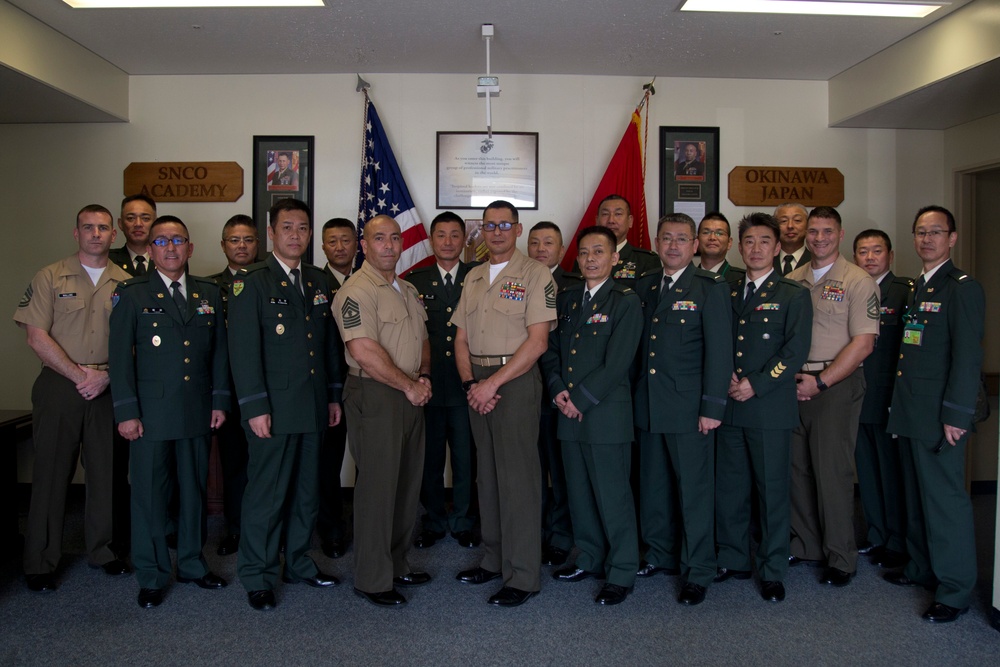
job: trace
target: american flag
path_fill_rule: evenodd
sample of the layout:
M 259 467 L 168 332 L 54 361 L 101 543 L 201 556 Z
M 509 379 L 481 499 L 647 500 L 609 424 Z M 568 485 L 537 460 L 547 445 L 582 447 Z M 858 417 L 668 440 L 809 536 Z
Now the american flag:
M 364 143 L 360 182 L 358 221 L 359 235 L 368 220 L 379 214 L 389 215 L 395 219 L 402 231 L 402 253 L 396 267 L 396 275 L 403 275 L 411 269 L 433 262 L 427 233 L 412 200 L 374 105 L 365 90 Z M 363 255 L 359 248 L 357 263 L 363 261 Z

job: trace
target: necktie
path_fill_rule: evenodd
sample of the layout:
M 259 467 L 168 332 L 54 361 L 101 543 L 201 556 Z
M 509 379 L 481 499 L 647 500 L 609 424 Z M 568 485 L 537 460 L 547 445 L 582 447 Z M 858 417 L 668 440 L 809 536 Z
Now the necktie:
M 754 281 L 747 281 L 746 288 L 744 296 L 744 304 L 750 301 L 755 291 L 756 287 Z
M 453 289 L 454 285 L 452 279 L 451 273 L 445 273 L 445 288 L 446 294 L 450 299 L 453 295 Z
M 182 316 L 186 315 L 187 308 L 186 301 L 180 289 L 180 284 L 177 280 L 171 283 L 172 297 Z
M 137 255 L 135 259 L 135 276 L 142 276 L 146 274 L 145 257 L 141 255 Z
M 782 273 L 784 275 L 786 275 L 792 271 L 793 269 L 794 256 L 789 254 L 785 256 L 784 261 L 784 265 Z
M 659 300 L 662 300 L 666 298 L 667 294 L 671 287 L 673 281 L 672 277 L 665 275 L 661 283 L 661 288 Z
M 300 270 L 297 268 L 290 270 L 290 273 L 292 284 L 298 293 L 304 297 L 304 293 L 302 287 L 300 279 Z
M 591 299 L 591 295 L 589 290 L 585 290 L 584 292 L 583 303 L 582 305 L 584 310 L 586 309 Z
M 916 293 L 918 294 L 925 288 L 926 282 L 924 275 L 921 275 L 916 283 Z

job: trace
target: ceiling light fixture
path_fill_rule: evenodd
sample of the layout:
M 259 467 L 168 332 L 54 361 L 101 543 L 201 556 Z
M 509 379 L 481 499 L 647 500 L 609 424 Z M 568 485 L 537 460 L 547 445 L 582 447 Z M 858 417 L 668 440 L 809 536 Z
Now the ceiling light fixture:
M 127 9 L 166 8 L 202 8 L 235 7 L 285 7 L 324 6 L 324 0 L 62 0 L 74 9 L 81 8 Z
M 861 16 L 907 18 L 923 18 L 950 2 L 939 1 L 929 2 L 918 0 L 882 0 L 878 2 L 867 2 L 855 0 L 687 0 L 680 11 L 794 14 Z

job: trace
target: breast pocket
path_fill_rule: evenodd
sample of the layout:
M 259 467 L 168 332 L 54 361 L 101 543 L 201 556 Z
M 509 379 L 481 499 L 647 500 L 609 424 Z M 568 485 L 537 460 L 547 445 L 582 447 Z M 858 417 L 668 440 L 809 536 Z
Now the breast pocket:
M 63 314 L 70 313 L 83 309 L 85 307 L 85 303 L 83 299 L 78 297 L 64 298 L 57 298 L 54 300 L 53 307 L 54 312 Z
M 683 343 L 695 340 L 702 338 L 702 312 L 699 310 L 670 310 L 666 315 L 666 323 L 671 336 Z
M 300 319 L 295 312 L 289 308 L 277 308 L 261 317 L 267 342 L 277 345 L 289 345 L 297 338 L 298 330 L 301 325 Z
M 846 301 L 840 301 L 820 298 L 817 303 L 814 310 L 814 318 L 817 324 L 824 328 L 831 330 L 842 329 L 847 320 L 848 310 L 848 305 Z
M 494 311 L 499 315 L 498 320 L 503 324 L 497 328 L 496 334 L 506 337 L 512 337 L 523 335 L 525 328 L 526 301 L 522 299 L 515 299 L 499 297 L 494 302 Z M 485 324 L 490 328 L 491 324 L 488 320 Z

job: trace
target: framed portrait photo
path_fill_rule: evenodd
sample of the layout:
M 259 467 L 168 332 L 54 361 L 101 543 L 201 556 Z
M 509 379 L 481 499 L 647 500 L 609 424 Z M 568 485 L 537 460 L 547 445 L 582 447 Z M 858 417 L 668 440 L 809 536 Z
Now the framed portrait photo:
M 267 218 L 269 209 L 279 200 L 289 198 L 299 199 L 312 207 L 314 203 L 314 136 L 264 136 L 254 135 L 253 140 L 253 216 L 260 239 L 268 241 L 258 245 L 259 258 L 263 258 L 266 252 L 271 251 L 271 244 L 266 231 L 269 222 Z M 312 241 L 305 256 L 312 257 Z
M 719 127 L 688 127 L 660 126 L 660 217 L 669 213 L 687 213 L 697 222 L 708 212 L 717 210 L 719 205 Z

